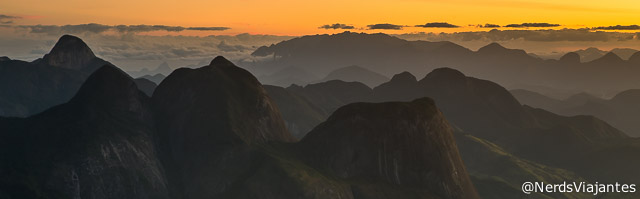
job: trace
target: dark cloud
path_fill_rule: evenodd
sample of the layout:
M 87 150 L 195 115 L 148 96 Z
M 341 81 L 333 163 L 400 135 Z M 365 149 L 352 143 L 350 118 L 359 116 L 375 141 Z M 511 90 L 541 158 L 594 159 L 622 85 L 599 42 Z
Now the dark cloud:
M 109 31 L 114 31 L 122 33 L 139 33 L 144 32 L 159 31 L 180 32 L 185 30 L 204 31 L 221 31 L 231 29 L 228 27 L 187 27 L 177 26 L 155 25 L 118 25 L 114 26 L 92 23 L 87 24 L 69 25 L 58 26 L 56 25 L 26 25 L 18 26 L 16 27 L 28 29 L 32 33 L 44 33 L 53 35 L 57 35 L 63 33 L 81 34 L 84 33 L 103 33 Z
M 559 24 L 541 23 L 524 23 L 520 24 L 509 24 L 504 27 L 519 28 L 538 27 L 557 27 L 561 25 Z
M 12 16 L 8 15 L 0 14 L 0 20 L 13 19 L 19 19 L 22 17 L 16 16 Z
M 403 29 L 404 26 L 402 25 L 398 25 L 385 23 L 383 24 L 377 24 L 367 25 L 368 29 L 373 30 L 377 29 L 390 30 L 399 30 Z
M 640 26 L 638 25 L 618 25 L 614 26 L 598 27 L 591 28 L 593 29 L 596 30 L 640 30 Z
M 415 27 L 432 28 L 458 28 L 459 26 L 451 24 L 444 22 L 434 22 L 430 23 L 427 23 L 423 25 L 416 25 Z
M 356 27 L 344 24 L 337 23 L 336 24 L 332 24 L 324 25 L 317 28 L 321 29 L 353 29 Z
M 490 24 L 488 23 L 484 25 L 479 24 L 477 27 L 482 28 L 499 28 L 502 26 L 495 24 Z
M 486 41 L 495 42 L 517 40 L 540 42 L 555 42 L 562 41 L 583 42 L 602 41 L 600 42 L 619 41 L 627 41 L 637 39 L 638 35 L 634 33 L 608 32 L 598 31 L 595 32 L 590 29 L 585 28 L 583 29 L 572 29 L 550 30 L 502 30 L 494 29 L 489 31 L 469 32 L 443 33 L 421 33 L 417 37 L 423 40 L 444 41 Z M 416 35 L 410 34 L 402 34 L 398 37 L 405 38 L 416 38 Z
M 226 27 L 188 27 L 187 30 L 191 30 L 204 31 L 222 31 L 227 30 L 232 28 Z
M 16 19 L 20 19 L 23 17 L 15 16 L 8 15 L 0 14 L 0 24 L 12 24 L 15 22 L 12 20 Z

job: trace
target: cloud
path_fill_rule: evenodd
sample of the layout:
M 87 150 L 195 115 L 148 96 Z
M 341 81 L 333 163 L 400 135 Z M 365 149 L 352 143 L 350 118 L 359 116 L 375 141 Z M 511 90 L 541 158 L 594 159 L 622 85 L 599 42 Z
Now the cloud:
M 17 19 L 21 19 L 22 17 L 17 16 L 13 16 L 9 15 L 0 14 L 0 24 L 13 24 L 14 22 L 13 20 Z
M 44 33 L 52 35 L 58 35 L 62 33 L 80 34 L 85 33 L 103 33 L 109 31 L 113 31 L 121 33 L 136 33 L 156 31 L 181 32 L 186 30 L 203 31 L 221 31 L 231 29 L 228 27 L 189 27 L 177 26 L 155 25 L 117 25 L 113 26 L 94 23 L 87 24 L 67 25 L 60 26 L 56 25 L 22 25 L 16 27 L 27 29 L 31 33 Z
M 321 29 L 353 29 L 356 27 L 344 24 L 337 23 L 336 24 L 332 24 L 324 25 L 317 28 Z
M 559 24 L 541 23 L 524 23 L 520 24 L 509 24 L 504 27 L 519 28 L 538 27 L 557 27 L 561 25 Z
M 496 42 L 505 41 L 521 40 L 525 41 L 542 42 L 557 42 L 561 41 L 578 42 L 589 42 L 598 41 L 602 42 L 619 41 L 628 41 L 639 37 L 634 33 L 608 32 L 599 31 L 595 32 L 586 28 L 581 29 L 571 29 L 549 30 L 502 30 L 494 29 L 489 31 L 467 32 L 443 33 L 429 33 L 405 34 L 397 35 L 401 38 L 415 38 L 423 40 L 440 41 L 461 41 L 465 42 L 470 41 Z
M 495 24 L 490 24 L 488 23 L 484 25 L 479 24 L 477 27 L 482 28 L 499 28 L 502 26 Z
M 398 25 L 385 23 L 383 24 L 377 24 L 367 25 L 368 29 L 373 30 L 377 29 L 390 30 L 399 30 L 403 29 L 404 26 L 402 25 Z
M 222 31 L 227 30 L 232 28 L 226 27 L 188 27 L 187 30 L 191 30 L 204 31 Z
M 416 25 L 415 27 L 432 28 L 458 28 L 459 26 L 451 24 L 444 22 L 434 22 L 430 23 L 427 23 L 423 25 Z
M 640 26 L 638 25 L 618 25 L 614 26 L 598 27 L 591 28 L 593 29 L 596 30 L 640 30 Z
M 247 51 L 252 49 L 241 45 L 231 45 L 227 44 L 223 39 L 217 46 L 218 49 L 225 52 L 242 52 Z

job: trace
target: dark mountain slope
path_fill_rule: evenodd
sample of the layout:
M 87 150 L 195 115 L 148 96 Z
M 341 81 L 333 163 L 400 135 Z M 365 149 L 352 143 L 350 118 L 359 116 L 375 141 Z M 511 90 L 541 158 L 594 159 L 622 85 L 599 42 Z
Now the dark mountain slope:
M 161 74 L 157 73 L 159 74 L 151 75 L 146 75 L 139 77 L 142 78 L 147 79 L 153 82 L 158 85 L 167 77 L 165 75 Z
M 155 129 L 148 97 L 138 90 L 134 81 L 123 72 L 113 66 L 102 66 L 90 77 L 71 101 L 25 119 L 0 119 L 0 177 L 0 196 L 11 198 L 169 198 L 164 170 L 157 156 L 153 137 Z
M 317 125 L 324 121 L 329 115 L 326 111 L 312 103 L 306 98 L 289 91 L 284 88 L 275 86 L 263 85 L 268 94 L 275 103 L 282 114 L 283 118 L 288 129 L 294 137 L 299 139 L 301 138 Z
M 435 106 L 432 100 L 425 98 L 408 103 L 394 102 L 376 104 L 366 103 L 355 103 L 340 108 L 325 122 L 319 125 L 299 143 L 306 153 L 310 163 L 340 178 L 355 181 L 387 183 L 405 188 L 408 196 L 414 194 L 412 198 L 434 197 L 447 198 L 476 198 L 477 196 L 458 153 L 451 129 L 445 119 Z M 373 187 L 355 185 L 352 190 L 367 190 L 362 193 L 365 197 L 374 197 Z M 378 189 L 382 194 L 386 191 Z
M 253 146 L 264 144 L 271 141 L 291 142 L 295 140 L 287 130 L 279 112 L 259 82 L 249 72 L 234 65 L 223 57 L 216 57 L 210 65 L 195 69 L 183 68 L 176 70 L 161 83 L 154 92 L 153 98 L 161 145 L 164 152 L 162 157 L 170 171 L 169 176 L 177 198 L 206 198 L 217 197 L 233 188 L 233 184 L 252 171 L 257 159 Z
M 99 67 L 109 63 L 99 58 L 95 57 L 93 53 L 82 40 L 73 36 L 66 35 L 61 37 L 53 48 L 43 59 L 39 59 L 33 62 L 27 62 L 16 60 L 0 61 L 0 116 L 26 117 L 43 111 L 55 105 L 64 103 L 71 99 L 89 75 Z
M 288 91 L 304 97 L 320 107 L 327 113 L 331 113 L 341 106 L 351 103 L 356 102 L 369 101 L 372 96 L 372 89 L 359 82 L 346 82 L 339 80 L 330 80 L 332 81 L 314 84 L 310 84 L 304 87 L 293 85 L 287 88 Z
M 158 85 L 150 80 L 143 78 L 137 78 L 133 80 L 136 84 L 139 90 L 143 91 L 147 96 L 152 96 L 152 95 L 154 91 L 157 86 Z

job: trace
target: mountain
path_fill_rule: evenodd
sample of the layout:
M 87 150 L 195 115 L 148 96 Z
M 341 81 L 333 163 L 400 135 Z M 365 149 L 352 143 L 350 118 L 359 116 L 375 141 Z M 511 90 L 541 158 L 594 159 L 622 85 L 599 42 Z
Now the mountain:
M 550 110 L 554 109 L 559 106 L 562 102 L 562 100 L 555 99 L 550 97 L 548 97 L 539 93 L 527 90 L 521 89 L 516 89 L 514 90 L 510 90 L 510 92 L 520 103 L 534 107 L 539 108 L 541 108 L 546 110 Z
M 170 74 L 173 70 L 168 64 L 167 62 L 162 62 L 162 63 L 158 65 L 155 69 L 144 68 L 138 71 L 128 71 L 127 73 L 131 75 L 133 77 L 142 77 L 148 75 L 155 75 L 160 74 L 166 76 Z
M 595 97 L 588 94 L 577 94 L 564 100 L 560 100 L 553 103 L 541 103 L 538 101 L 531 101 L 531 97 L 527 96 L 517 96 L 518 99 L 524 103 L 533 107 L 542 108 L 561 115 L 571 116 L 580 115 L 592 115 L 602 119 L 613 126 L 621 130 L 627 134 L 634 137 L 640 136 L 640 127 L 634 119 L 635 118 L 640 117 L 640 105 L 637 103 L 640 98 L 640 91 L 636 89 L 632 89 L 620 93 L 616 95 L 611 99 L 607 100 Z
M 68 35 L 64 35 L 57 42 L 50 52 L 41 59 L 38 59 L 32 62 L 28 62 L 17 60 L 8 60 L 0 62 L 0 96 L 4 96 L 0 100 L 0 116 L 20 117 L 24 117 L 39 113 L 53 106 L 64 103 L 71 99 L 89 75 L 98 68 L 109 63 L 95 56 L 89 47 L 80 39 L 76 37 Z
M 171 182 L 175 188 L 175 197 L 196 198 L 222 197 L 224 193 L 233 189 L 232 183 L 237 181 L 253 170 L 252 166 L 255 162 L 252 147 L 273 141 L 290 142 L 296 140 L 288 132 L 278 110 L 256 78 L 247 71 L 238 67 L 222 57 L 217 57 L 207 66 L 195 69 L 183 68 L 177 69 L 157 87 L 153 95 L 153 102 L 156 112 L 159 140 L 164 150 L 163 161 L 167 163 Z
M 562 56 L 559 60 L 561 63 L 568 64 L 577 64 L 581 62 L 581 58 L 579 54 L 574 52 L 570 52 Z
M 82 70 L 87 65 L 93 61 L 96 57 L 90 48 L 79 38 L 74 36 L 68 35 L 63 35 L 58 41 L 50 52 L 44 56 L 42 60 L 46 65 L 69 69 Z
M 640 52 L 638 52 L 634 53 L 629 59 L 629 62 L 634 63 L 632 64 L 640 65 Z
M 490 81 L 469 77 L 455 69 L 444 68 L 434 70 L 421 80 L 415 81 L 409 73 L 400 73 L 390 81 L 373 89 L 373 98 L 367 98 L 360 94 L 347 94 L 369 92 L 364 88 L 348 92 L 344 89 L 347 82 L 334 82 L 342 85 L 321 91 L 322 95 L 314 95 L 312 90 L 305 90 L 309 96 L 329 96 L 333 93 L 343 93 L 342 98 L 357 98 L 364 102 L 410 101 L 419 97 L 429 97 L 433 99 L 453 128 L 459 134 L 456 138 L 462 158 L 467 164 L 473 180 L 482 196 L 491 198 L 503 194 L 507 194 L 506 198 L 516 197 L 521 193 L 519 188 L 522 180 L 536 179 L 547 182 L 580 181 L 609 181 L 617 179 L 631 180 L 640 179 L 639 175 L 631 175 L 633 166 L 640 163 L 636 161 L 630 164 L 603 165 L 616 159 L 632 159 L 633 155 L 640 155 L 640 143 L 607 123 L 593 116 L 562 116 L 543 110 L 521 105 L 515 97 L 503 87 Z M 579 101 L 587 98 L 587 95 L 577 95 L 574 100 Z M 566 195 L 550 194 L 546 197 L 573 197 Z M 318 125 L 308 136 L 322 126 Z M 339 102 L 330 106 L 340 106 Z M 501 187 L 499 192 L 493 187 Z M 327 105 L 318 103 L 321 108 Z M 503 168 L 495 171 L 491 168 Z M 500 172 L 506 170 L 510 172 Z
M 451 128 L 432 100 L 424 98 L 409 102 L 390 102 L 377 104 L 365 103 L 355 103 L 344 106 L 335 111 L 328 119 L 313 130 L 301 142 L 301 146 L 307 153 L 312 165 L 317 165 L 342 179 L 361 180 L 393 184 L 406 188 L 406 195 L 414 195 L 418 198 L 427 197 L 456 198 L 478 198 L 474 188 L 468 176 L 456 147 Z M 352 190 L 360 192 L 366 197 L 376 197 L 368 194 L 386 195 L 384 189 L 371 193 L 366 192 L 375 191 L 374 187 L 366 186 L 358 186 Z
M 133 80 L 136 84 L 138 89 L 144 93 L 148 96 L 151 97 L 154 91 L 157 86 L 158 85 L 150 80 L 143 78 L 137 78 Z
M 347 82 L 340 80 L 332 80 L 330 81 L 303 86 L 305 87 L 294 85 L 287 87 L 287 90 L 300 96 L 304 97 L 320 107 L 327 113 L 331 113 L 340 107 L 349 103 L 367 101 L 373 96 L 372 89 L 359 82 Z
M 105 65 L 90 76 L 77 93 L 69 102 L 56 106 L 43 112 L 24 119 L 12 118 L 0 118 L 0 195 L 4 198 L 169 198 L 164 169 L 157 156 L 153 138 L 155 130 L 149 98 L 138 90 L 134 81 L 121 70 L 113 66 Z
M 382 83 L 389 81 L 389 78 L 385 76 L 362 67 L 353 65 L 355 66 L 349 66 L 341 68 L 335 70 L 330 72 L 327 76 L 322 79 L 316 82 L 324 82 L 332 80 L 340 80 L 348 82 L 360 82 L 370 87 L 374 87 L 379 85 Z
M 268 75 L 259 76 L 258 79 L 264 84 L 280 86 L 285 87 L 289 86 L 293 84 L 300 85 L 306 85 L 320 78 L 316 76 L 299 67 L 290 66 L 292 67 L 286 67 L 280 70 L 275 72 Z
M 145 75 L 138 78 L 143 78 L 151 81 L 158 85 L 166 78 L 166 76 L 158 73 L 159 74 L 151 75 Z
M 284 88 L 275 86 L 263 85 L 268 94 L 275 103 L 282 114 L 285 123 L 287 128 L 294 137 L 300 139 L 316 126 L 325 120 L 329 114 L 324 110 L 313 103 L 308 99 L 295 93 L 291 92 Z
M 599 48 L 590 47 L 590 48 L 574 51 L 574 53 L 576 53 L 581 56 L 580 57 L 583 62 L 589 62 L 597 59 L 600 58 L 606 54 L 608 52 L 598 49 Z
M 631 61 L 607 58 L 599 59 L 607 53 L 597 57 L 597 61 L 582 59 L 582 63 L 577 60 L 574 53 L 562 60 L 545 60 L 530 56 L 526 51 L 506 48 L 498 43 L 491 43 L 475 51 L 470 50 L 450 42 L 409 41 L 383 34 L 372 34 L 345 32 L 338 34 L 305 36 L 258 48 L 252 55 L 258 57 L 270 57 L 247 66 L 253 70 L 269 70 L 274 71 L 284 66 L 295 65 L 314 74 L 326 74 L 343 66 L 355 65 L 364 66 L 385 76 L 390 76 L 405 71 L 420 76 L 434 69 L 444 66 L 458 70 L 477 78 L 488 79 L 512 89 L 521 88 L 514 85 L 527 85 L 537 87 L 549 87 L 561 90 L 570 90 L 574 92 L 604 93 L 608 96 L 629 89 L 640 87 L 640 81 L 637 77 L 640 73 L 640 67 L 633 67 Z

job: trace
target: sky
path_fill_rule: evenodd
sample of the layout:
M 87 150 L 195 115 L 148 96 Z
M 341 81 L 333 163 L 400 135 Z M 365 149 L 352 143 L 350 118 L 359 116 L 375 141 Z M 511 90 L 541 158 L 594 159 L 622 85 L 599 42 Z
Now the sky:
M 73 34 L 85 40 L 97 55 L 127 70 L 138 70 L 142 68 L 152 68 L 165 61 L 174 68 L 205 63 L 217 55 L 224 55 L 233 61 L 252 62 L 259 58 L 249 56 L 259 46 L 269 45 L 298 36 L 320 34 L 333 34 L 346 31 L 372 33 L 385 33 L 409 40 L 451 41 L 473 50 L 493 42 L 497 42 L 509 48 L 523 49 L 544 58 L 558 58 L 567 52 L 594 47 L 606 50 L 617 48 L 640 48 L 640 1 L 634 0 L 552 0 L 386 0 L 235 0 L 229 1 L 207 0 L 119 0 L 99 1 L 77 0 L 0 0 L 0 55 L 16 59 L 33 60 L 41 57 L 51 49 L 57 39 L 64 34 Z
M 230 29 L 219 31 L 185 31 L 179 34 L 194 35 L 219 34 L 233 35 L 242 33 L 280 35 L 301 35 L 342 32 L 342 29 L 320 29 L 322 25 L 343 24 L 364 32 L 385 32 L 394 34 L 416 32 L 448 32 L 482 30 L 476 25 L 493 24 L 503 26 L 510 24 L 533 23 L 547 23 L 561 25 L 555 28 L 580 28 L 640 24 L 640 0 L 566 0 L 562 1 L 536 0 L 396 0 L 392 1 L 374 0 L 357 0 L 353 1 L 335 0 L 236 0 L 232 1 L 192 0 L 175 1 L 161 0 L 121 0 L 99 1 L 75 0 L 19 0 L 1 0 L 0 14 L 18 17 L 10 20 L 14 25 L 58 25 L 95 23 L 109 25 L 135 25 L 142 24 L 193 27 L 226 27 Z M 450 28 L 414 27 L 435 22 L 447 23 L 460 27 Z M 391 24 L 401 26 L 408 26 L 400 29 L 371 29 L 368 25 Z

